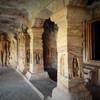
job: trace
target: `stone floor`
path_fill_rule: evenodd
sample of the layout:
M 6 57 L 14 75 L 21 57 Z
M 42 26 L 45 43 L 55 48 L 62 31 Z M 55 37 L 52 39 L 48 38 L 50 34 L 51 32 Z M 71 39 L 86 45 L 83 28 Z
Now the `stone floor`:
M 3 67 L 5 68 L 0 68 L 0 100 L 41 100 L 41 98 L 39 96 L 31 87 L 23 78 L 18 72 L 15 72 L 17 71 L 11 68 Z M 47 80 L 33 80 L 31 81 L 34 86 L 46 97 L 49 96 L 51 96 L 53 88 L 56 87 L 56 82 L 55 82 L 50 79 L 45 79 Z M 93 97 L 93 100 L 100 100 L 100 86 L 90 85 L 88 85 L 86 86 L 91 93 Z
M 92 85 L 88 85 L 86 86 L 87 88 L 90 92 L 92 94 L 93 100 L 100 100 L 100 86 Z
M 32 84 L 46 97 L 48 96 L 52 96 L 52 90 L 57 86 L 56 82 L 55 82 L 50 79 L 42 79 L 40 80 L 31 80 Z
M 25 81 L 21 75 L 18 75 L 20 74 L 13 69 L 11 68 L 0 68 L 0 100 L 41 100 L 37 93 L 31 88 L 29 84 Z
M 43 70 L 47 71 L 50 77 L 53 81 L 57 82 L 57 70 L 53 68 L 46 68 Z

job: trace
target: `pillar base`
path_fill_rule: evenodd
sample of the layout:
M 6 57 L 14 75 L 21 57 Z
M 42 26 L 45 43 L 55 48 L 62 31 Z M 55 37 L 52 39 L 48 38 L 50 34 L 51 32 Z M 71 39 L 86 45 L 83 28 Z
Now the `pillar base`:
M 85 88 L 84 84 L 80 84 L 82 85 L 80 86 L 81 85 L 77 86 L 76 87 L 77 92 L 75 93 L 76 92 L 71 92 L 69 89 L 67 90 L 66 91 L 57 87 L 55 88 L 54 89 L 52 93 L 52 99 L 50 100 L 92 100 L 92 97 L 89 91 Z M 74 86 L 73 88 L 75 89 Z
M 30 80 L 35 80 L 44 79 L 48 79 L 49 77 L 48 72 L 45 71 L 37 73 L 32 73 L 28 71 L 26 74 L 27 79 Z
M 17 67 L 17 71 L 18 70 L 25 75 L 29 69 L 28 67 L 24 68 L 21 68 Z M 16 67 L 15 66 L 15 68 L 16 68 Z

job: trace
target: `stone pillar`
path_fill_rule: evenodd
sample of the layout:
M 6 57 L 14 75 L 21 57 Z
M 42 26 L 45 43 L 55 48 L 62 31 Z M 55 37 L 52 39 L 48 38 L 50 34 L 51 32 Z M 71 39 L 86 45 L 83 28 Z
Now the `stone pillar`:
M 25 72 L 29 71 L 30 61 L 30 38 L 29 34 L 26 33 L 25 36 L 25 70 L 24 68 Z
M 67 7 L 64 8 L 52 15 L 51 18 L 58 26 L 59 27 L 58 31 L 57 40 L 57 45 L 58 63 L 58 72 L 57 76 L 58 76 L 57 86 L 53 91 L 52 96 L 52 100 L 91 100 L 91 96 L 87 89 L 86 89 L 84 85 L 82 73 L 83 69 L 83 63 L 82 46 L 82 23 L 81 23 L 85 18 L 87 15 L 86 11 L 85 10 L 80 8 L 67 6 Z
M 42 37 L 43 29 L 41 28 L 31 28 L 33 29 L 29 29 L 28 32 L 30 36 L 30 66 L 29 70 L 26 75 L 26 77 L 30 80 L 35 79 L 48 78 L 48 76 L 47 72 L 44 72 L 44 68 L 43 57 L 43 50 Z
M 19 45 L 18 50 L 18 69 L 23 73 L 25 73 L 25 63 L 26 59 L 25 48 L 25 37 L 23 33 L 19 33 L 18 40 L 18 45 L 19 43 L 18 47 Z

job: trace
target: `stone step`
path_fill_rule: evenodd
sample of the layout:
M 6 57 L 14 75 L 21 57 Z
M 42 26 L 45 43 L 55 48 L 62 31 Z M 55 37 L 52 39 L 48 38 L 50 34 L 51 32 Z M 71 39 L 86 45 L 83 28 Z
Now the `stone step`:
M 89 83 L 90 78 L 91 79 L 93 71 L 95 70 L 95 67 L 93 66 L 85 66 L 83 70 L 84 72 L 84 79 L 86 83 Z

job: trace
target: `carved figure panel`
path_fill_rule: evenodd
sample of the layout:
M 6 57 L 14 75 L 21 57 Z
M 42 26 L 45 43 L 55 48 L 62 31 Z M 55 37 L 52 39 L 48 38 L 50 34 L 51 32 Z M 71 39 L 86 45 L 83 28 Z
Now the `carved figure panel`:
M 28 64 L 30 61 L 30 49 L 28 49 L 26 53 L 26 60 Z
M 1 65 L 4 66 L 5 65 L 6 67 L 9 61 L 10 55 L 10 42 L 9 41 L 5 39 L 5 35 L 1 35 L 0 38 L 0 57 Z
M 64 76 L 64 65 L 65 67 L 64 55 L 62 55 L 60 59 L 60 75 Z
M 81 76 L 80 69 L 80 67 L 78 57 L 74 56 L 72 62 L 72 72 L 73 70 L 72 74 L 73 72 L 73 77 Z
M 39 51 L 37 51 L 35 56 L 36 64 L 40 64 L 40 61 L 41 59 Z
M 53 58 L 52 57 L 52 49 L 47 49 L 46 55 L 47 59 Z
M 51 58 L 52 54 L 51 49 L 48 49 L 47 58 Z

